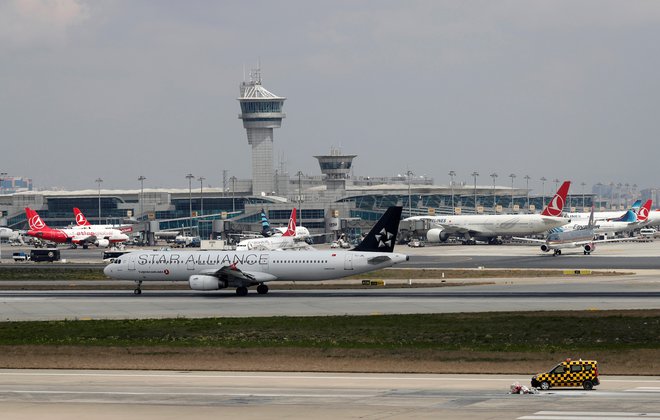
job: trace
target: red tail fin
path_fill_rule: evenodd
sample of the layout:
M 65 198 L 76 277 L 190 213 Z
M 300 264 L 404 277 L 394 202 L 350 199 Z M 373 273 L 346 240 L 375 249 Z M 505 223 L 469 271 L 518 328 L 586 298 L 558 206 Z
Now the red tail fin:
M 90 224 L 89 222 L 79 208 L 75 207 L 73 209 L 77 226 L 89 226 Z
M 36 211 L 33 210 L 27 207 L 25 209 L 28 222 L 30 229 L 36 231 L 49 230 L 49 227 L 45 224 Z
M 565 181 L 560 187 L 556 193 L 548 204 L 543 211 L 541 215 L 546 216 L 559 217 L 562 213 L 570 185 L 570 181 Z
M 295 236 L 296 232 L 296 208 L 293 208 L 286 231 L 282 236 Z
M 637 220 L 643 222 L 648 220 L 649 214 L 652 204 L 652 200 L 647 200 L 644 204 L 644 205 L 639 208 L 637 215 Z

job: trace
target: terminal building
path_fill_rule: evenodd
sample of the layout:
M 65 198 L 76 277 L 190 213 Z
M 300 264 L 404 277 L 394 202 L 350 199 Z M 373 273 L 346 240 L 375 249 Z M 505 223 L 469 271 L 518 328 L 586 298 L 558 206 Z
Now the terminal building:
M 272 224 L 286 226 L 292 207 L 298 208 L 298 222 L 315 234 L 326 233 L 326 239 L 331 240 L 343 233 L 356 238 L 392 205 L 404 206 L 403 215 L 494 213 L 536 212 L 540 210 L 556 190 L 548 186 L 548 196 L 530 196 L 528 189 L 492 185 L 481 186 L 451 181 L 448 185 L 435 185 L 432 178 L 416 176 L 409 170 L 403 175 L 378 177 L 354 176 L 354 161 L 358 156 L 331 149 L 329 154 L 316 156 L 320 169 L 320 174 L 304 174 L 299 171 L 292 177 L 283 167 L 276 171 L 273 166 L 273 129 L 281 127 L 285 97 L 277 96 L 263 87 L 260 70 L 254 70 L 249 81 L 239 85 L 240 115 L 252 153 L 252 179 L 244 180 L 233 177 L 220 188 L 157 189 L 147 188 L 124 190 L 37 191 L 32 188 L 0 195 L 0 225 L 18 229 L 27 229 L 24 207 L 31 207 L 39 213 L 49 226 L 62 227 L 74 223 L 73 207 L 79 207 L 92 223 L 120 223 L 129 220 L 137 224 L 136 231 L 148 232 L 170 230 L 199 236 L 203 239 L 221 237 L 230 239 L 232 232 L 260 230 L 260 213 L 263 208 Z M 570 195 L 568 205 L 572 211 L 591 207 L 594 194 Z M 402 222 L 402 230 L 417 232 L 426 226 L 408 226 Z

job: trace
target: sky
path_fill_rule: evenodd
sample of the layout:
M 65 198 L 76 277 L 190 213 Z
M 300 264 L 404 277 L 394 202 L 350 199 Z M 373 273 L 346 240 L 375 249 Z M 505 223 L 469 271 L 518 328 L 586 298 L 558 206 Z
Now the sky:
M 145 187 L 187 187 L 186 173 L 205 177 L 209 187 L 221 186 L 223 170 L 241 179 L 251 178 L 251 152 L 239 115 L 239 85 L 251 68 L 261 67 L 264 88 L 286 98 L 282 127 L 274 132 L 275 164 L 283 161 L 290 174 L 321 175 L 315 155 L 328 154 L 331 147 L 356 156 L 353 173 L 358 176 L 393 176 L 410 170 L 417 176 L 433 177 L 438 185 L 448 184 L 450 169 L 457 173 L 456 180 L 473 184 L 472 172 L 477 171 L 479 185 L 493 185 L 489 173 L 499 173 L 498 185 L 510 185 L 509 173 L 517 173 L 516 186 L 524 187 L 524 175 L 531 175 L 530 186 L 540 193 L 541 177 L 573 180 L 574 184 L 629 183 L 643 188 L 657 186 L 660 121 L 660 2 L 633 0 L 334 1 L 330 2 L 286 1 L 0 0 L 0 172 L 33 178 L 36 188 L 96 189 L 95 178 L 103 178 L 103 188 L 139 188 L 138 176 L 146 176 Z

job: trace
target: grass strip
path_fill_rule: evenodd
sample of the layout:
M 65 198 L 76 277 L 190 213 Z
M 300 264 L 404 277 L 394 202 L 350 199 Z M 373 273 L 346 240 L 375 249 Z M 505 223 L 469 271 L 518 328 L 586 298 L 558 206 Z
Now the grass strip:
M 559 312 L 402 315 L 302 317 L 238 318 L 120 320 L 76 320 L 33 322 L 0 322 L 0 345 L 78 346 L 169 347 L 277 348 L 411 350 L 521 352 L 590 351 L 648 349 L 660 349 L 660 310 L 641 311 L 575 311 Z

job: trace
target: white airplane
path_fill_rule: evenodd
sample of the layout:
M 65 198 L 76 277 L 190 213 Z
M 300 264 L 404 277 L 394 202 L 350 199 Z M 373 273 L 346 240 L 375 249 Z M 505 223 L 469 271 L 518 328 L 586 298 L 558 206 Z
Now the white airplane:
M 75 217 L 76 224 L 78 227 L 87 226 L 94 226 L 98 228 L 111 229 L 116 229 L 122 232 L 126 233 L 134 231 L 132 225 L 92 225 L 80 210 L 79 208 L 75 207 L 73 209 Z
M 65 229 L 54 229 L 47 226 L 45 222 L 41 219 L 37 212 L 29 208 L 25 208 L 27 218 L 30 229 L 27 233 L 28 236 L 34 237 L 39 239 L 56 243 L 66 243 L 83 246 L 83 248 L 87 248 L 90 244 L 99 247 L 107 247 L 115 243 L 123 242 L 128 240 L 128 236 L 116 229 L 108 229 L 91 225 Z
M 264 251 L 169 250 L 163 251 L 137 251 L 126 253 L 105 268 L 104 273 L 110 278 L 124 280 L 134 280 L 137 286 L 134 293 L 141 294 L 140 286 L 143 281 L 187 281 L 193 290 L 217 290 L 229 287 L 236 287 L 236 294 L 242 296 L 248 294 L 248 287 L 256 285 L 258 294 L 266 294 L 268 290 L 267 281 L 298 281 L 335 279 L 385 268 L 408 260 L 408 255 L 393 253 L 402 207 L 390 207 L 357 247 L 351 250 L 303 250 L 298 252 Z
M 427 233 L 427 242 L 444 242 L 451 236 L 464 237 L 464 243 L 474 244 L 478 240 L 488 241 L 489 244 L 501 244 L 500 236 L 529 235 L 543 232 L 567 224 L 570 220 L 561 216 L 570 184 L 570 181 L 565 181 L 541 214 L 474 215 L 413 216 L 404 220 L 431 220 L 436 227 L 429 229 Z
M 595 234 L 599 235 L 611 233 L 629 232 L 647 225 L 649 217 L 652 200 L 647 200 L 644 205 L 638 208 L 636 212 L 629 210 L 619 217 L 615 219 L 598 220 L 593 212 L 594 223 L 593 228 Z M 584 230 L 588 225 L 583 219 L 577 219 L 566 225 L 551 230 L 550 233 L 563 232 L 567 232 L 577 230 Z
M 608 211 L 594 212 L 594 221 L 614 219 L 622 217 L 626 214 L 626 211 L 620 210 Z M 588 220 L 590 216 L 591 212 L 575 212 L 571 213 L 564 213 L 564 216 L 571 219 L 573 221 L 577 221 L 580 219 Z M 637 200 L 629 209 L 637 213 L 641 207 L 641 200 Z
M 0 240 L 5 240 L 9 242 L 18 242 L 23 243 L 23 238 L 22 240 L 21 232 L 13 230 L 9 228 L 4 227 L 0 227 Z
M 246 239 L 240 241 L 236 247 L 236 251 L 259 250 L 278 250 L 298 248 L 308 248 L 304 237 L 298 236 L 296 222 L 296 208 L 293 208 L 290 217 L 287 228 L 282 235 L 275 235 L 266 237 Z
M 596 248 L 596 243 L 612 242 L 630 239 L 628 238 L 602 239 L 599 240 L 595 239 L 597 226 L 594 220 L 594 213 L 592 208 L 591 215 L 587 224 L 579 226 L 581 227 L 574 230 L 555 232 L 549 233 L 545 240 L 517 237 L 513 238 L 518 240 L 536 243 L 541 243 L 540 249 L 544 252 L 554 251 L 553 256 L 561 255 L 562 249 L 569 248 L 583 247 L 583 251 L 584 255 L 590 255 Z

